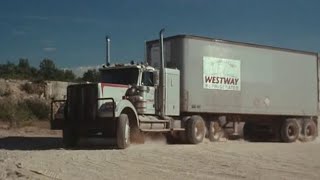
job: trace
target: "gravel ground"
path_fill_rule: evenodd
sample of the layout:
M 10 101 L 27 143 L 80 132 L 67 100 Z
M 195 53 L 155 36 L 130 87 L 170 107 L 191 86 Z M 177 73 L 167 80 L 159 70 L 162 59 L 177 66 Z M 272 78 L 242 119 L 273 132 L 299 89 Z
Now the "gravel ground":
M 320 157 L 319 153 L 320 147 L 320 141 L 316 140 L 312 142 L 304 143 L 299 142 L 287 144 L 288 143 L 252 143 L 241 140 L 233 141 L 216 142 L 214 143 L 207 141 L 198 145 L 167 145 L 163 139 L 148 141 L 144 144 L 132 145 L 127 149 L 123 150 L 117 150 L 103 145 L 103 144 L 91 146 L 88 142 L 84 142 L 85 146 L 80 149 L 69 150 L 63 149 L 61 135 L 61 131 L 53 131 L 43 128 L 28 127 L 22 129 L 14 130 L 0 129 L 0 179 L 154 179 L 267 179 L 320 179 Z

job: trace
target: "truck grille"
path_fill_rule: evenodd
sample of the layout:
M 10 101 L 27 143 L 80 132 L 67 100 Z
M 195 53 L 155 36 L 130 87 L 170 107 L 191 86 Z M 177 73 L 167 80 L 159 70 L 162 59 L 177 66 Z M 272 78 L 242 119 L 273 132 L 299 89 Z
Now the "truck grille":
M 73 122 L 78 124 L 76 125 L 93 125 L 92 123 L 94 122 L 96 118 L 97 108 L 97 100 L 98 94 L 97 89 L 97 84 L 78 84 L 76 85 L 72 85 L 68 87 L 67 91 L 67 95 L 68 113 L 67 112 L 68 121 L 72 123 Z

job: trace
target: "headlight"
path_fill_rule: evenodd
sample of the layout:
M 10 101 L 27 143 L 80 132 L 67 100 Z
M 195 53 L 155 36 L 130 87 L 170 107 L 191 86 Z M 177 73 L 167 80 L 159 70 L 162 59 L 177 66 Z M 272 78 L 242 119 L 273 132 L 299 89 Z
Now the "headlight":
M 108 103 L 104 103 L 100 108 L 101 111 L 110 111 L 116 108 L 116 103 L 110 102 L 106 102 Z

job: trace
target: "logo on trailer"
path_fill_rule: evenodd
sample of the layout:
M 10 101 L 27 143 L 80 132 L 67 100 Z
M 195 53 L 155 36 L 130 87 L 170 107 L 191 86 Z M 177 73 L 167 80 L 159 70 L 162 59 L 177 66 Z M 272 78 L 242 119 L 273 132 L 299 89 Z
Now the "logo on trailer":
M 207 89 L 228 90 L 240 91 L 241 89 L 241 80 L 240 73 L 241 65 L 240 60 L 227 59 L 221 58 L 203 56 L 203 88 Z

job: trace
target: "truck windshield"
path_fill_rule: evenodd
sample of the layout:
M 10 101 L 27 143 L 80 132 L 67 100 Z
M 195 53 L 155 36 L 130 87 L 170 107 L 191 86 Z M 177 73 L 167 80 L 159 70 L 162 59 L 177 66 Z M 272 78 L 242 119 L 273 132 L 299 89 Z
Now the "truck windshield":
M 101 82 L 106 83 L 121 84 L 126 85 L 133 84 L 137 84 L 137 83 L 139 72 L 138 68 L 125 68 L 123 69 L 114 69 L 102 70 L 101 73 Z

